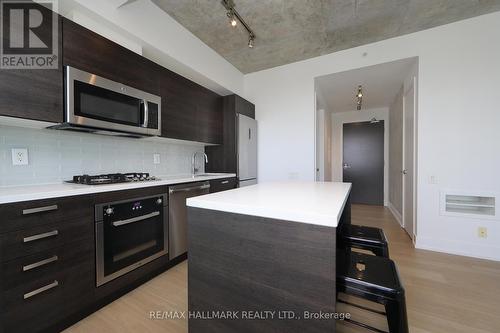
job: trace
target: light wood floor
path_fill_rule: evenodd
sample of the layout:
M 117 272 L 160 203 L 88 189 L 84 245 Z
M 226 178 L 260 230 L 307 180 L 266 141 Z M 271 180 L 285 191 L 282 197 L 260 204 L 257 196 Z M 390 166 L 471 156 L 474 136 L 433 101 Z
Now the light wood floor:
M 406 292 L 409 325 L 411 333 L 447 333 L 500 332 L 500 263 L 483 260 L 414 249 L 408 236 L 399 226 L 388 210 L 382 207 L 354 205 L 352 212 L 352 223 L 383 228 L 389 240 L 391 258 L 396 261 Z M 91 332 L 95 333 L 130 332 L 172 332 L 187 333 L 187 322 L 183 320 L 149 320 L 150 311 L 187 311 L 187 262 L 184 262 L 131 292 L 73 326 L 64 332 L 70 333 Z M 351 307 L 339 305 L 339 311 L 350 311 L 353 317 L 383 329 L 387 328 L 384 317 L 368 314 Z M 337 324 L 338 332 L 370 332 L 347 323 Z M 378 306 L 370 304 L 374 309 Z

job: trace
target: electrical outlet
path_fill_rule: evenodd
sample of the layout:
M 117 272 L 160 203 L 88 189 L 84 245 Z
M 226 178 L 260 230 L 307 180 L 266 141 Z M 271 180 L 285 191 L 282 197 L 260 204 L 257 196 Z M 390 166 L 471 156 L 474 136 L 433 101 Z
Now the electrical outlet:
M 154 154 L 153 155 L 154 164 L 159 164 L 161 163 L 161 159 L 160 154 L 156 153 Z
M 487 238 L 487 228 L 485 227 L 479 227 L 478 230 L 478 237 L 481 238 Z
M 27 165 L 28 165 L 29 161 L 28 158 L 28 149 L 24 148 L 16 148 L 12 149 L 12 164 L 16 166 Z

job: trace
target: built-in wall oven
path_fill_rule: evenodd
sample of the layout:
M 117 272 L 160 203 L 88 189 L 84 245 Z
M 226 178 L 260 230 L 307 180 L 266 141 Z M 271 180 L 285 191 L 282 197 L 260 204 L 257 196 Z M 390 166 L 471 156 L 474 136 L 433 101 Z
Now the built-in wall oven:
M 50 128 L 92 132 L 103 134 L 122 135 L 127 134 L 138 137 L 145 136 L 161 136 L 161 97 L 149 93 L 72 67 L 65 66 L 65 119 L 63 124 L 59 124 Z
M 121 201 L 99 204 L 95 206 L 96 249 L 96 264 L 97 286 L 100 286 L 149 262 L 162 256 L 168 254 L 168 198 L 166 194 Z

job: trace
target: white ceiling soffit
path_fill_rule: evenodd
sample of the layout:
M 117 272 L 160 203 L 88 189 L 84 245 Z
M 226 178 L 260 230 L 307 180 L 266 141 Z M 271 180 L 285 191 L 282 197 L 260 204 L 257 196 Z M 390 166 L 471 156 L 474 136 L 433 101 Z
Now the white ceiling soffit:
M 391 105 L 403 84 L 405 79 L 409 74 L 412 68 L 417 63 L 417 58 L 409 58 L 396 61 L 328 75 L 316 78 L 315 81 L 317 96 L 321 100 L 318 104 L 324 105 L 329 112 L 344 112 L 356 110 L 356 95 L 359 84 L 363 86 L 363 110 L 386 107 Z

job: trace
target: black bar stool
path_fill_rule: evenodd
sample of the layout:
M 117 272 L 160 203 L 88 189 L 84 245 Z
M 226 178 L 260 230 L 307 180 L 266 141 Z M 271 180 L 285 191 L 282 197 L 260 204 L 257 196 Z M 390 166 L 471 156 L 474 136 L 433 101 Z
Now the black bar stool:
M 340 229 L 340 238 L 339 240 L 341 248 L 356 248 L 370 251 L 378 256 L 389 258 L 389 252 L 387 239 L 382 229 L 357 225 L 343 224 Z
M 405 294 L 395 263 L 391 260 L 387 258 L 375 256 L 349 251 L 339 251 L 337 254 L 337 292 L 341 292 L 384 305 L 385 309 L 385 313 L 358 306 L 360 308 L 381 314 L 386 315 L 389 329 L 389 333 L 409 333 L 408 326 L 406 309 Z M 383 331 L 365 324 L 349 319 L 348 321 L 354 324 L 371 330 L 377 332 L 383 332 Z M 344 302 L 345 303 L 356 306 L 355 304 Z

